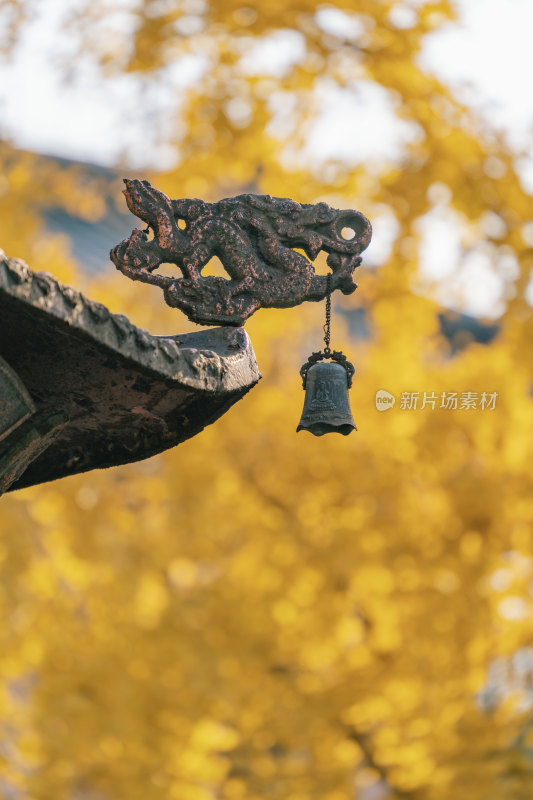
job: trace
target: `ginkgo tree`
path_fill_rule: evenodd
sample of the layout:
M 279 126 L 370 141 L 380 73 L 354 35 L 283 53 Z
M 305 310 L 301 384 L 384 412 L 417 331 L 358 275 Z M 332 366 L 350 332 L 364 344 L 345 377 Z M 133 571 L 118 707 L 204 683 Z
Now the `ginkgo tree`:
M 35 800 L 168 800 L 380 800 L 402 796 L 419 800 L 526 800 L 533 790 L 531 594 L 533 504 L 531 367 L 533 323 L 527 293 L 533 258 L 527 235 L 531 202 L 516 169 L 516 156 L 502 139 L 420 66 L 418 55 L 425 37 L 454 16 L 449 2 L 333 2 L 324 7 L 305 0 L 231 2 L 81 0 L 67 10 L 65 71 L 88 59 L 104 81 L 128 72 L 148 96 L 192 55 L 201 61 L 200 79 L 176 99 L 176 111 L 161 134 L 177 153 L 174 167 L 149 178 L 173 197 L 200 196 L 210 200 L 248 190 L 361 210 L 374 221 L 377 245 L 391 219 L 397 233 L 381 265 L 361 269 L 358 292 L 334 302 L 333 340 L 357 365 L 351 404 L 359 430 L 350 437 L 295 435 L 303 398 L 297 369 L 320 344 L 323 306 L 257 313 L 247 324 L 264 378 L 251 393 L 202 434 L 155 459 L 16 492 L 1 499 L 0 664 L 1 784 L 3 795 Z M 188 329 L 178 313 L 164 307 L 158 292 L 109 272 L 91 283 L 78 269 L 65 238 L 47 233 L 42 214 L 53 204 L 93 220 L 105 213 L 101 187 L 80 169 L 63 169 L 4 142 L 0 150 L 0 247 L 76 286 L 155 333 Z M 443 283 L 432 284 L 419 268 L 427 215 L 443 209 L 460 237 L 461 255 L 448 274 L 448 285 L 460 286 L 467 255 L 478 251 L 501 283 L 499 333 L 489 346 L 473 343 L 453 355 L 437 320 Z M 339 91 L 355 99 L 362 82 L 383 91 L 409 134 L 397 155 L 368 163 L 311 156 L 307 148 L 324 96 Z M 5 56 L 23 34 L 34 6 L 14 1 L 0 5 L 10 31 Z M 290 42 L 283 70 L 253 58 L 260 46 Z M 395 408 L 379 412 L 374 397 L 381 388 L 396 396 Z M 366 338 L 350 333 L 354 308 L 366 315 Z

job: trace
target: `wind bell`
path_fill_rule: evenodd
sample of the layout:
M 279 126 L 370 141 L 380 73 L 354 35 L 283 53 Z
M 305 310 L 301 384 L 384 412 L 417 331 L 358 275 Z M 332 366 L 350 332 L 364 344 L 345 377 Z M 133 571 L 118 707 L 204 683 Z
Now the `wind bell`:
M 348 393 L 355 369 L 342 352 L 330 350 L 331 287 L 350 295 L 357 287 L 351 274 L 361 263 L 361 254 L 371 242 L 372 230 L 370 221 L 358 210 L 332 208 L 322 201 L 315 205 L 264 195 L 245 194 L 211 203 L 196 199 L 171 199 L 145 181 L 125 179 L 125 195 L 128 208 L 149 226 L 145 231 L 137 230 L 111 250 L 110 256 L 115 266 L 129 278 L 160 286 L 168 305 L 181 309 L 196 324 L 240 327 L 258 308 L 287 308 L 323 297 L 324 281 L 315 272 L 313 263 L 320 251 L 327 253 L 326 262 L 333 272 L 326 278 L 325 350 L 312 354 L 300 370 L 306 392 L 303 412 L 297 431 L 306 430 L 319 437 L 332 431 L 347 435 L 356 429 L 349 405 Z M 213 256 L 218 256 L 229 278 L 202 275 L 202 270 Z M 174 264 L 181 273 L 181 278 L 156 272 L 161 265 Z M 306 257 L 294 250 L 303 248 Z
M 341 351 L 330 351 L 331 300 L 331 274 L 327 275 L 326 319 L 324 327 L 324 340 L 325 346 L 323 351 L 314 352 L 302 366 L 300 372 L 305 392 L 304 407 L 297 431 L 306 430 L 316 436 L 321 436 L 327 433 L 336 432 L 346 436 L 357 429 L 352 416 L 349 401 L 348 391 L 352 384 L 355 368 Z M 328 359 L 330 363 L 320 363 Z

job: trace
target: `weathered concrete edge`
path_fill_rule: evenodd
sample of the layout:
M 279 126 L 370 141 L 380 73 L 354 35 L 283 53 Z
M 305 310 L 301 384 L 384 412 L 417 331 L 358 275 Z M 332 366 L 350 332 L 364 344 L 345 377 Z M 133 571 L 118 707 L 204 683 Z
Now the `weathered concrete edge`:
M 155 336 L 131 323 L 125 315 L 112 313 L 102 304 L 88 298 L 72 287 L 63 285 L 49 273 L 32 271 L 22 260 L 7 257 L 0 249 L 0 290 L 23 303 L 54 317 L 98 343 L 134 361 L 149 370 L 198 391 L 217 392 L 233 392 L 253 386 L 261 377 L 251 342 L 243 328 L 220 328 L 173 336 Z M 216 332 L 216 342 L 212 341 Z

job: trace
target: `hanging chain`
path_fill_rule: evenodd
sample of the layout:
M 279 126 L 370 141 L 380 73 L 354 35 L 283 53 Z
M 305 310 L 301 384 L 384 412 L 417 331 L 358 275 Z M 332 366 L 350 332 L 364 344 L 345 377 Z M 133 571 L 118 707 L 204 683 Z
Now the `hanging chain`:
M 330 337 L 331 315 L 331 273 L 328 273 L 327 278 L 326 308 L 326 314 L 325 323 L 323 327 L 324 333 L 324 344 L 325 342 L 324 355 L 329 356 L 331 352 L 330 347 Z
M 353 365 L 341 351 L 331 351 L 330 346 L 331 310 L 331 273 L 328 273 L 327 278 L 326 301 L 326 314 L 325 323 L 323 327 L 324 335 L 324 342 L 325 346 L 323 351 L 318 351 L 311 354 L 306 363 L 301 366 L 300 373 L 304 390 L 307 388 L 307 376 L 309 369 L 324 359 L 330 359 L 343 367 L 346 371 L 348 390 L 351 386 L 355 369 Z

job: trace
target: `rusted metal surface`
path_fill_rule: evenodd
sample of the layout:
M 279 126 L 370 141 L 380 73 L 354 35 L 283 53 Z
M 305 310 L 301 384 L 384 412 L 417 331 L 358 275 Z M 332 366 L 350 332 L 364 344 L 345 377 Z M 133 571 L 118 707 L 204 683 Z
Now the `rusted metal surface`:
M 104 306 L 90 300 L 71 287 L 63 286 L 49 274 L 32 272 L 23 262 L 5 257 L 0 250 L 0 353 L 5 362 L 11 396 L 16 386 L 19 397 L 18 414 L 0 402 L 0 427 L 7 433 L 0 441 L 0 493 L 97 468 L 107 467 L 147 458 L 195 435 L 240 399 L 260 378 L 251 344 L 244 329 L 220 328 L 175 336 L 154 336 L 132 324 L 125 316 L 113 314 Z
M 316 436 L 321 436 L 327 433 L 339 433 L 343 435 L 348 435 L 356 428 L 351 412 L 348 393 L 347 370 L 342 363 L 334 361 L 327 363 L 313 363 L 305 374 L 305 394 L 304 407 L 297 431 L 305 430 Z
M 302 386 L 304 390 L 306 389 L 308 372 L 312 366 L 323 360 L 329 359 L 341 365 L 346 372 L 347 388 L 351 388 L 355 369 L 352 363 L 348 361 L 346 356 L 340 351 L 332 351 L 328 349 L 327 351 L 321 351 L 313 352 L 306 362 L 302 366 L 300 370 L 300 374 L 302 378 Z
M 372 225 L 360 211 L 333 209 L 325 203 L 302 205 L 290 199 L 248 194 L 209 203 L 196 199 L 172 200 L 145 181 L 126 180 L 124 192 L 129 209 L 149 226 L 145 231 L 137 230 L 111 251 L 111 259 L 118 269 L 132 279 L 154 284 L 162 288 L 168 305 L 181 309 L 195 323 L 239 326 L 260 307 L 288 308 L 308 300 L 321 301 L 327 294 L 326 276 L 316 274 L 312 263 L 321 250 L 328 253 L 327 263 L 331 270 L 331 288 L 350 295 L 357 287 L 352 274 L 361 261 L 360 254 L 370 243 Z M 202 277 L 202 270 L 214 255 L 220 259 L 230 278 Z M 157 273 L 157 268 L 166 263 L 177 265 L 183 276 L 174 278 Z M 343 229 L 352 229 L 354 238 L 344 238 Z M 292 248 L 303 249 L 307 257 Z

